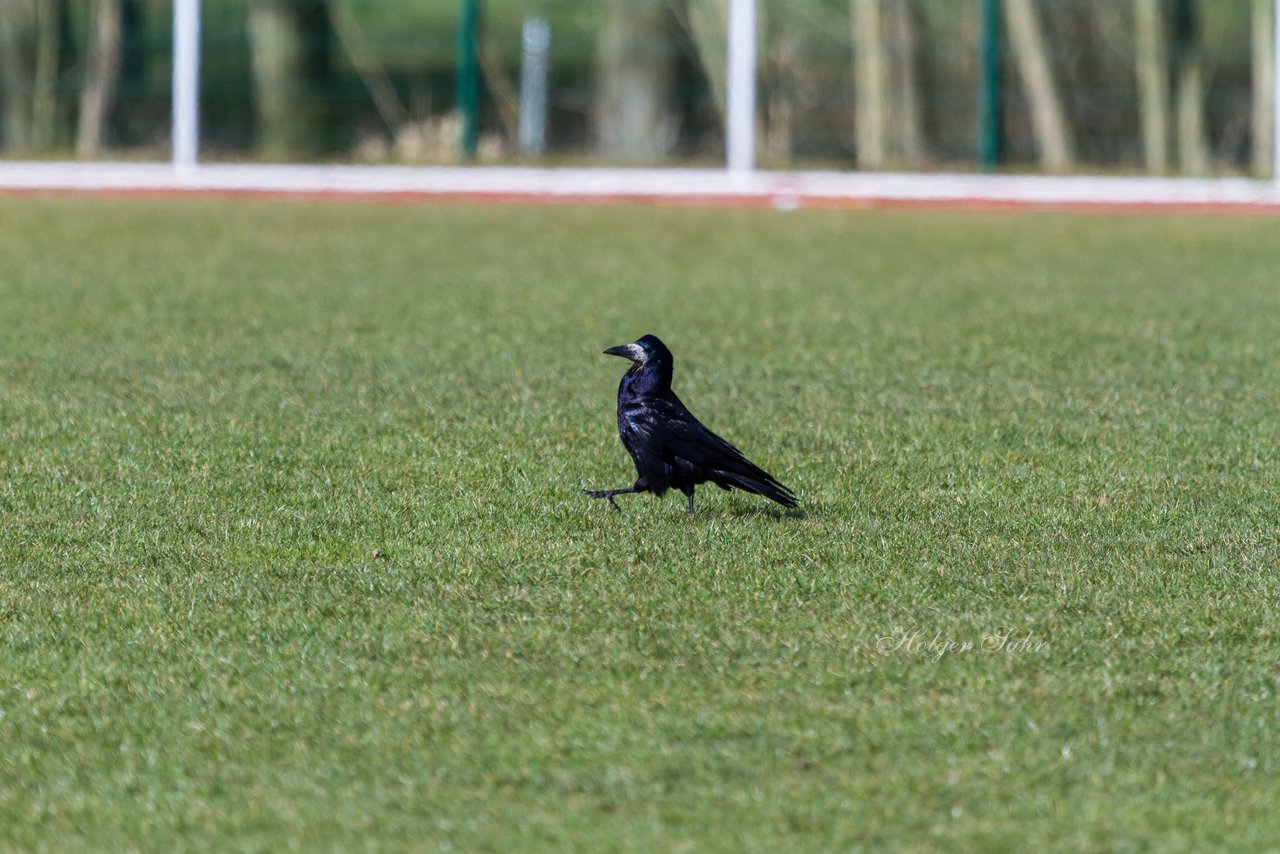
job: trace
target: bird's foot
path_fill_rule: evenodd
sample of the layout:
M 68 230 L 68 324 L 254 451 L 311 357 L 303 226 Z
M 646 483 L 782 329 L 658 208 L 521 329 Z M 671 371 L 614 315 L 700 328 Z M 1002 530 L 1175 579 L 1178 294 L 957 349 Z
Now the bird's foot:
M 609 503 L 615 511 L 622 512 L 620 507 L 615 501 L 613 496 L 617 493 L 613 490 L 592 490 L 584 489 L 583 493 L 592 498 L 597 499 L 603 498 L 608 500 Z

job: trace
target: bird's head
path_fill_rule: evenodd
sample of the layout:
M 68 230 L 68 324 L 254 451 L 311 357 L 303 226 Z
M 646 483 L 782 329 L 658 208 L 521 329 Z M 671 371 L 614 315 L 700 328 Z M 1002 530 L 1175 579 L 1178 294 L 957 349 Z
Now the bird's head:
M 659 338 L 653 335 L 647 334 L 632 343 L 614 346 L 603 351 L 604 354 L 628 358 L 633 364 L 634 368 L 642 367 L 650 361 L 658 361 L 669 362 L 671 355 L 669 351 Z

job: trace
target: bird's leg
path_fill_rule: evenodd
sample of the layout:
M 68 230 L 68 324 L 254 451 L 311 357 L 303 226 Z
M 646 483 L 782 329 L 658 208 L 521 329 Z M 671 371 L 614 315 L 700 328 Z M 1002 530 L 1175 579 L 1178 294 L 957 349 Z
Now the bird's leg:
M 688 514 L 691 519 L 694 515 L 694 489 L 690 487 L 686 494 L 688 498 Z
M 610 505 L 617 511 L 621 512 L 621 509 L 614 500 L 614 495 L 634 493 L 640 491 L 635 485 L 631 487 L 607 490 L 583 490 L 584 494 L 596 499 L 602 498 L 607 499 Z

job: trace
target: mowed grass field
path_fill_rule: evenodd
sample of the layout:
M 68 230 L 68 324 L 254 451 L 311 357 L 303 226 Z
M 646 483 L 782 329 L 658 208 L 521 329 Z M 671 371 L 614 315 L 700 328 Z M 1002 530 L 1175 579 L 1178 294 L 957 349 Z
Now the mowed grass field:
M 1255 850 L 1280 846 L 1280 504 L 1280 231 L 1274 218 L 516 207 L 0 196 L 0 848 L 604 850 L 959 849 Z M 614 395 L 624 363 L 599 352 L 650 332 L 676 353 L 676 389 L 697 415 L 799 493 L 803 512 L 787 513 L 757 497 L 702 488 L 692 521 L 680 497 L 623 496 L 618 514 L 580 489 L 629 485 L 635 473 L 615 434 Z

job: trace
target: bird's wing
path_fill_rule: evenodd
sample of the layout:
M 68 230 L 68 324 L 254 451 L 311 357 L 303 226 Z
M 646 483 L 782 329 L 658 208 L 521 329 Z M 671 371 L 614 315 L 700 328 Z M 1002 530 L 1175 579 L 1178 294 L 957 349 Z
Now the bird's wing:
M 733 445 L 707 428 L 681 404 L 673 404 L 667 401 L 660 401 L 653 409 L 655 417 L 653 432 L 655 438 L 666 452 L 702 466 L 730 466 L 748 462 L 743 454 Z
M 650 399 L 631 416 L 631 428 L 643 439 L 647 452 L 658 458 L 671 461 L 677 468 L 701 470 L 703 477 L 725 488 L 735 487 L 766 496 L 787 506 L 794 506 L 794 494 L 770 475 L 752 463 L 733 445 L 707 428 L 678 400 Z

